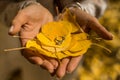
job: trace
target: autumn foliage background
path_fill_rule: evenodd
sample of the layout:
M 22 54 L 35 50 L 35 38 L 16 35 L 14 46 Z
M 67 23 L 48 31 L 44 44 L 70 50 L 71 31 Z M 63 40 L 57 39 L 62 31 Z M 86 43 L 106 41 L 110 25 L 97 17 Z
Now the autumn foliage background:
M 104 15 L 99 19 L 101 23 L 102 24 L 114 35 L 114 39 L 111 41 L 104 41 L 106 40 L 97 41 L 96 43 L 104 46 L 112 51 L 112 53 L 107 53 L 109 52 L 104 49 L 96 46 L 92 46 L 84 56 L 83 60 L 80 63 L 80 65 L 74 73 L 75 73 L 74 76 L 71 76 L 71 74 L 69 79 L 68 78 L 68 77 L 63 79 L 63 80 L 120 80 L 120 1 L 118 0 L 110 0 L 108 7 Z M 35 66 L 31 64 L 22 56 L 21 56 L 20 52 L 17 51 L 6 53 L 2 51 L 6 48 L 13 48 L 17 46 L 19 47 L 20 45 L 16 43 L 19 43 L 19 40 L 15 38 L 10 37 L 7 33 L 8 31 L 8 27 L 7 27 L 0 22 L 0 80 L 52 80 L 52 79 L 48 72 L 44 70 L 38 66 Z M 3 9 L 0 10 L 1 12 Z M 92 33 L 93 35 L 95 34 L 93 33 Z
M 92 46 L 87 53 L 86 53 L 82 62 L 82 65 L 78 68 L 78 72 L 77 79 L 74 80 L 120 80 L 120 1 L 116 0 L 111 0 L 109 4 L 108 2 L 108 7 L 103 17 L 102 16 L 99 20 L 101 23 L 103 25 L 113 34 L 114 38 L 112 41 L 108 41 L 102 40 L 95 43 L 97 43 L 102 45 L 106 47 L 112 51 L 112 53 L 109 53 L 105 50 L 101 48 L 96 46 Z

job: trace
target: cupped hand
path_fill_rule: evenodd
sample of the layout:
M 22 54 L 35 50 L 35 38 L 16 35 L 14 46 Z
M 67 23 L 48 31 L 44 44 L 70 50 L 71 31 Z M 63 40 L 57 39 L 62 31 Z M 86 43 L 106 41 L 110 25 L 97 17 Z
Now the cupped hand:
M 26 42 L 31 39 L 32 39 L 39 33 L 41 26 L 45 24 L 46 23 L 53 21 L 53 17 L 49 11 L 47 9 L 40 5 L 33 4 L 19 11 L 18 13 L 13 20 L 12 25 L 9 32 L 10 35 L 16 35 L 18 32 L 20 36 L 21 44 L 23 46 L 25 46 Z M 58 64 L 57 60 L 53 59 L 47 58 L 46 57 L 41 55 L 42 56 L 37 57 L 39 56 L 33 55 L 35 54 L 31 51 L 24 49 L 26 50 L 22 50 L 22 52 L 23 56 L 31 62 L 41 66 L 48 70 L 51 74 L 54 70 L 58 65 Z
M 111 33 L 106 30 L 104 26 L 102 26 L 96 18 L 85 12 L 77 8 L 72 8 L 70 9 L 71 13 L 75 15 L 78 23 L 83 29 L 84 31 L 88 33 L 91 29 L 92 30 L 96 32 L 101 38 L 108 40 L 112 40 L 113 37 Z
M 91 29 L 92 30 L 96 32 L 101 38 L 108 40 L 112 40 L 113 37 L 111 33 L 106 30 L 99 22 L 96 18 L 85 12 L 77 8 L 71 8 L 70 11 L 72 14 L 76 16 L 76 19 L 78 23 L 83 29 L 84 31 L 88 33 Z M 57 73 L 56 73 L 60 79 L 62 77 L 67 73 L 65 72 L 71 73 L 75 70 L 79 63 L 82 58 L 83 55 L 80 56 L 71 58 L 67 58 L 63 59 L 59 67 L 58 68 Z
M 31 5 L 19 11 L 17 15 L 15 17 L 12 22 L 12 25 L 9 32 L 10 35 L 14 35 L 18 33 L 19 31 L 20 33 L 21 38 L 22 36 L 21 40 L 23 41 L 21 41 L 23 46 L 25 46 L 26 41 L 30 39 L 32 39 L 39 33 L 41 26 L 48 22 L 53 21 L 53 17 L 49 11 L 41 5 L 37 5 L 33 4 L 34 5 Z

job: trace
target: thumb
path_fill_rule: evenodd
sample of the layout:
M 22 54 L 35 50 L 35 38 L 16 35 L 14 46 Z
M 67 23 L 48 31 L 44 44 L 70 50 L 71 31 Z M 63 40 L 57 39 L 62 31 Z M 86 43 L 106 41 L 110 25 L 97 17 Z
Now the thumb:
M 9 34 L 12 35 L 14 35 L 18 33 L 19 32 L 20 32 L 21 27 L 27 22 L 26 17 L 24 15 L 20 14 L 18 14 L 14 19 L 12 22 L 12 24 L 9 30 Z
M 107 32 L 107 28 L 106 30 L 105 27 L 101 25 L 98 21 L 93 21 L 95 22 L 89 22 L 89 27 L 92 29 L 100 36 L 104 39 L 108 40 L 112 40 L 113 39 L 113 35 L 108 31 Z

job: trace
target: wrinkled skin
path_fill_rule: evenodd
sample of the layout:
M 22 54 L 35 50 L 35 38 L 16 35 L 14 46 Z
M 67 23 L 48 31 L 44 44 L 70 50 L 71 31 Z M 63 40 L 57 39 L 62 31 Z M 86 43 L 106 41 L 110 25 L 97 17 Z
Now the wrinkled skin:
M 18 33 L 19 33 L 21 38 L 20 38 L 22 46 L 25 46 L 26 42 L 30 39 L 32 39 L 38 34 L 41 27 L 43 25 L 48 22 L 49 22 L 53 21 L 53 17 L 52 15 L 47 9 L 40 5 L 31 5 L 19 11 L 15 18 L 13 20 L 9 33 L 10 35 L 14 35 Z M 23 50 L 22 53 L 23 56 L 32 63 L 39 65 L 50 72 L 52 75 L 52 73 L 56 74 L 58 78 L 62 78 L 66 73 L 71 73 L 75 70 L 79 63 L 82 57 L 83 56 L 79 56 L 71 58 L 66 58 L 62 59 L 60 64 L 59 65 L 59 61 L 55 59 L 46 57 L 42 55 L 40 56 L 35 55 L 33 52 L 27 50 Z M 99 35 L 103 38 L 106 39 L 112 39 L 112 35 L 97 21 L 97 19 L 84 12 L 80 10 L 75 9 L 71 9 L 71 12 L 77 16 L 77 20 L 80 26 L 86 31 L 88 31 L 88 29 L 92 29 Z

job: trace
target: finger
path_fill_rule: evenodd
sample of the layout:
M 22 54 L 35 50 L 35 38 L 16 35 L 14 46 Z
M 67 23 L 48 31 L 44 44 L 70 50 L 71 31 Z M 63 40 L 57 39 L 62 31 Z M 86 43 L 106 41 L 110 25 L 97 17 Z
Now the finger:
M 57 60 L 53 59 L 50 60 L 51 63 L 54 67 L 54 69 L 57 69 L 58 65 L 58 64 Z
M 35 56 L 27 58 L 28 60 L 29 61 L 34 64 L 41 65 L 43 64 L 43 62 L 42 58 Z
M 23 49 L 25 50 L 21 50 L 21 54 L 26 58 L 30 57 L 35 56 L 35 52 L 33 50 L 27 49 Z
M 54 67 L 49 61 L 45 59 L 43 62 L 43 64 L 41 66 L 48 70 L 51 74 L 52 73 L 54 72 Z
M 54 59 L 49 59 L 49 60 L 54 67 L 54 72 L 50 74 L 52 75 L 50 76 L 55 76 L 56 74 L 57 69 L 59 65 L 59 64 L 58 60 Z
M 46 69 L 51 73 L 55 72 L 54 71 L 54 67 L 49 61 L 45 59 L 45 57 L 41 55 L 37 56 L 36 55 L 38 54 L 33 51 L 28 49 L 27 49 L 22 51 L 22 55 L 29 61 L 32 63 L 39 65 L 44 68 Z
M 82 56 L 78 56 L 73 58 L 72 58 L 69 63 L 67 67 L 67 72 L 70 73 L 71 73 L 75 70 L 79 63 L 82 58 Z
M 56 74 L 58 78 L 61 78 L 65 75 L 67 66 L 69 62 L 69 58 L 64 58 L 66 59 L 63 59 L 61 63 L 60 64 L 60 65 L 57 70 Z
M 19 32 L 22 26 L 27 22 L 27 18 L 23 12 L 21 11 L 20 10 L 12 22 L 12 25 L 9 31 L 10 36 L 11 35 L 14 35 Z
M 97 20 L 93 20 L 95 21 L 89 21 L 89 23 L 88 23 L 90 28 L 95 31 L 98 35 L 107 40 L 112 40 L 113 37 L 111 33 L 106 30 Z
M 43 57 L 42 56 L 38 56 L 34 55 L 37 54 L 33 51 L 28 49 L 25 49 L 21 51 L 21 54 L 30 62 L 34 64 L 41 65 L 43 62 Z
M 55 59 L 47 57 L 46 59 L 49 60 L 54 67 L 55 70 L 58 66 L 58 61 Z

